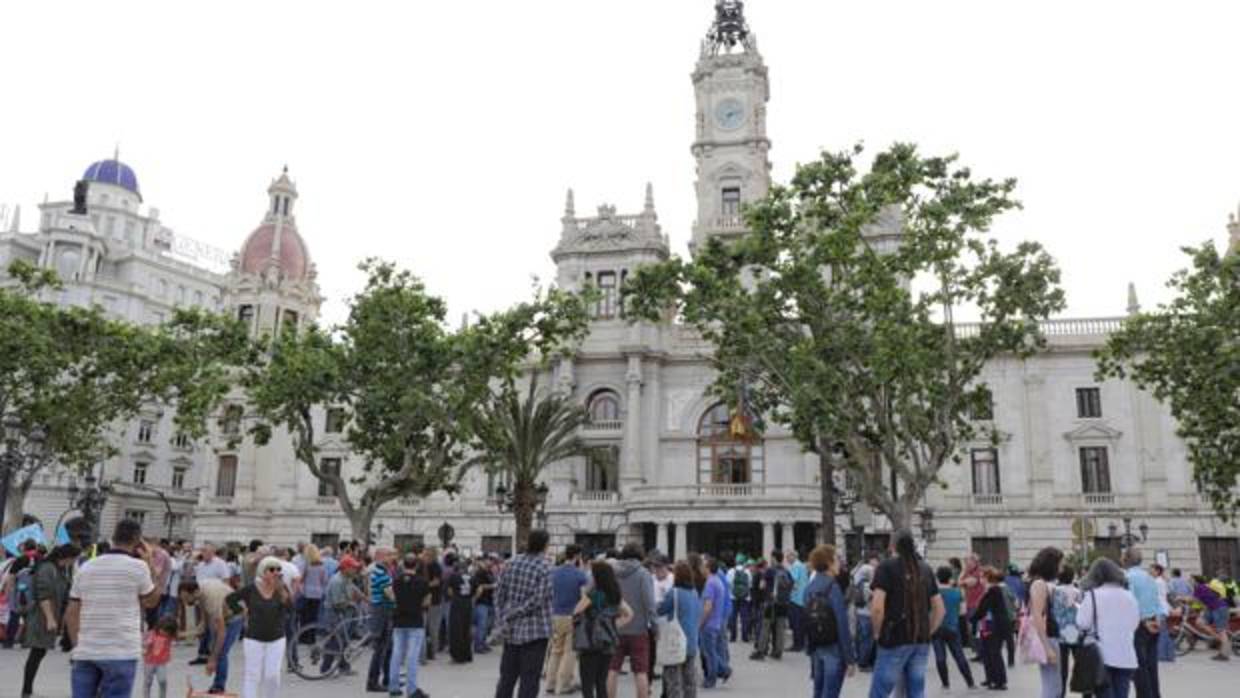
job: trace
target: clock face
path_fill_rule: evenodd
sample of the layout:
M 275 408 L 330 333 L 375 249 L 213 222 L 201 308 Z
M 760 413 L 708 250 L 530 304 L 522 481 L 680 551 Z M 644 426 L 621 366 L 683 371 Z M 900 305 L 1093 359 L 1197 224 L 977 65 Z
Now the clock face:
M 744 124 L 745 120 L 745 109 L 743 104 L 740 100 L 733 98 L 726 98 L 717 103 L 715 110 L 715 116 L 718 126 L 725 130 L 735 130 Z

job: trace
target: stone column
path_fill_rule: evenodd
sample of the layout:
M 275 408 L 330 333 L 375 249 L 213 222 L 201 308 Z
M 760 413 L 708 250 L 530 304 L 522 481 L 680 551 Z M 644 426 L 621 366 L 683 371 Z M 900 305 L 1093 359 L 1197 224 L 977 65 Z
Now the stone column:
M 643 372 L 645 380 L 644 391 L 646 401 L 643 411 L 644 422 L 639 431 L 639 442 L 642 456 L 641 475 L 645 483 L 654 484 L 657 480 L 655 470 L 659 457 L 659 451 L 661 427 L 661 405 L 662 393 L 660 383 L 661 366 L 654 361 L 648 362 Z
M 656 525 L 656 541 L 655 548 L 665 555 L 669 553 L 668 545 L 669 539 L 669 528 L 670 524 L 667 522 L 658 522 Z
M 760 553 L 761 558 L 766 558 L 775 547 L 775 542 L 774 523 L 768 521 L 763 523 L 763 547 Z
M 785 553 L 789 551 L 795 550 L 794 543 L 795 543 L 794 534 L 794 523 L 786 522 L 782 524 L 782 540 L 780 544 L 781 551 Z
M 621 478 L 625 491 L 640 483 L 641 475 L 641 444 L 640 437 L 642 369 L 640 356 L 629 356 L 628 361 L 628 369 L 626 375 L 626 382 L 628 389 L 624 427 Z
M 1045 378 L 1040 375 L 1025 374 L 1023 380 L 1025 407 L 1024 411 L 1027 467 L 1030 486 L 1035 508 L 1048 509 L 1052 507 L 1055 493 L 1055 481 L 1054 462 L 1050 449 L 1057 442 L 1051 438 L 1045 391 Z M 1016 488 L 1008 489 L 1008 485 L 1003 485 L 1003 491 L 1011 492 Z
M 688 554 L 687 530 L 688 526 L 688 522 L 677 522 L 675 533 L 675 552 L 674 550 L 675 559 L 682 559 Z

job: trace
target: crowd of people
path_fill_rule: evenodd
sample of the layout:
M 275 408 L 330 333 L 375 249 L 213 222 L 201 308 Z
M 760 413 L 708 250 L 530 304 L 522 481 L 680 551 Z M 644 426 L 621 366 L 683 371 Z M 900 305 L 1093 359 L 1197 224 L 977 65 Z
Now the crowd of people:
M 238 642 L 245 661 L 239 684 L 241 698 L 275 698 L 299 627 L 331 628 L 344 621 L 366 617 L 373 640 L 365 682 L 367 691 L 411 698 L 428 698 L 419 684 L 419 669 L 439 657 L 461 664 L 502 645 L 495 696 L 531 698 L 539 693 L 613 698 L 630 683 L 639 698 L 696 696 L 733 678 L 732 650 L 745 647 L 752 661 L 781 660 L 786 652 L 808 656 L 811 696 L 838 697 L 849 678 L 868 672 L 870 698 L 924 696 L 931 655 L 942 687 L 951 688 L 951 661 L 966 686 L 1003 691 L 1016 658 L 1038 666 L 1042 698 L 1061 698 L 1071 688 L 1086 695 L 1160 697 L 1158 663 L 1176 658 L 1167 631 L 1173 621 L 1191 622 L 1219 647 L 1215 660 L 1228 660 L 1228 620 L 1240 594 L 1240 585 L 1221 573 L 1212 581 L 1143 563 L 1138 547 L 1124 549 L 1121 564 L 1100 557 L 1079 579 L 1056 547 L 1043 548 L 1025 568 L 984 566 L 975 554 L 933 569 L 919 556 L 911 532 L 897 531 L 889 551 L 869 553 L 850 568 L 834 546 L 818 545 L 803 558 L 795 551 L 772 551 L 765 556 L 687 554 L 676 560 L 633 544 L 601 553 L 567 545 L 553 560 L 546 531 L 531 531 L 526 549 L 511 558 L 418 546 L 407 552 L 349 542 L 335 548 L 269 546 L 256 539 L 243 549 L 144 539 L 138 522 L 123 520 L 108 543 L 83 550 L 70 543 L 47 550 L 30 542 L 0 568 L 0 622 L 4 646 L 28 649 L 20 695 L 32 696 L 42 661 L 58 645 L 71 653 L 73 698 L 129 698 L 140 677 L 144 698 L 167 694 L 167 669 L 178 641 L 197 645 L 190 662 L 211 676 L 210 694 L 229 690 L 229 658 Z M 333 667 L 348 676 L 362 667 Z M 981 683 L 970 664 L 981 661 Z

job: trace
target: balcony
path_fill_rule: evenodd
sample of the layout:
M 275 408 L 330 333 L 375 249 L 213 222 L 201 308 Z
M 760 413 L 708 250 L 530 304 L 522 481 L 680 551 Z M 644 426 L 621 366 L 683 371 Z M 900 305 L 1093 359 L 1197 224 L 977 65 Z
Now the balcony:
M 972 504 L 976 507 L 997 507 L 1004 505 L 1004 498 L 1002 494 L 998 493 L 976 493 L 972 495 Z
M 335 506 L 339 503 L 337 497 L 333 495 L 331 496 L 321 495 L 316 497 L 316 504 L 323 506 Z
M 623 430 L 623 420 L 595 420 L 582 425 L 581 429 L 583 436 L 598 435 L 613 435 Z
M 1113 507 L 1116 503 L 1116 498 L 1115 493 L 1086 493 L 1082 494 L 1082 502 L 1085 507 Z
M 620 496 L 618 492 L 607 490 L 586 490 L 584 491 L 575 491 L 571 493 L 571 499 L 574 504 L 597 505 L 604 505 L 619 502 Z
M 718 483 L 703 483 L 698 485 L 698 495 L 713 497 L 749 497 L 755 495 L 760 495 L 764 493 L 764 485 L 760 483 L 728 484 Z

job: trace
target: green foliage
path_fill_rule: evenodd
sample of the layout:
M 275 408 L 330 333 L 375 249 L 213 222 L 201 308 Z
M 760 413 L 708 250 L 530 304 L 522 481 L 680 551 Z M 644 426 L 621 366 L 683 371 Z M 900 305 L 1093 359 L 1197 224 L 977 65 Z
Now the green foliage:
M 479 414 L 475 426 L 474 456 L 465 467 L 481 466 L 489 472 L 506 475 L 512 487 L 518 549 L 523 549 L 529 533 L 536 502 L 534 498 L 537 479 L 553 463 L 585 453 L 577 432 L 587 419 L 587 412 L 566 394 L 542 392 L 538 388 L 537 374 L 531 377 L 524 399 L 512 381 L 506 381 L 501 389 L 495 391 Z
M 550 356 L 583 336 L 587 312 L 582 298 L 556 290 L 536 291 L 534 299 L 504 311 L 477 318 L 474 324 L 452 331 L 445 322 L 446 303 L 428 292 L 418 278 L 385 262 L 370 260 L 360 266 L 369 276 L 364 290 L 353 298 L 347 322 L 331 331 L 315 328 L 275 338 L 269 360 L 250 378 L 250 393 L 261 421 L 252 431 L 265 437 L 274 425 L 289 429 L 297 457 L 315 477 L 332 486 L 358 537 L 367 537 L 371 520 L 382 505 L 404 495 L 425 496 L 438 490 L 455 491 L 466 445 L 473 439 L 477 409 L 489 399 L 491 384 L 514 379 L 527 359 Z M 320 469 L 313 410 L 327 405 L 344 410 L 348 424 L 346 438 L 352 450 L 363 458 L 363 473 L 351 482 L 361 489 L 355 502 L 343 477 Z
M 750 233 L 732 244 L 713 239 L 690 261 L 677 259 L 639 270 L 626 287 L 634 314 L 650 319 L 665 317 L 670 306 L 715 345 L 718 374 L 713 391 L 732 402 L 742 390 L 753 409 L 790 428 L 806 449 L 822 454 L 844 444 L 844 464 L 870 504 L 902 526 L 942 467 L 975 432 L 970 415 L 990 398 L 979 374 L 986 362 L 1001 354 L 1027 356 L 1045 344 L 1037 322 L 1064 306 L 1054 262 L 1036 243 L 1023 242 L 1007 253 L 984 235 L 995 216 L 1019 206 L 1011 197 L 1015 181 L 977 180 L 952 157 L 921 157 L 912 145 L 896 145 L 877 155 L 866 173 L 857 169 L 861 146 L 800 166 L 790 185 L 773 187 L 768 197 L 745 209 Z M 953 312 L 962 306 L 973 307 L 982 319 L 965 333 L 957 329 Z M 896 498 L 886 485 L 885 471 L 893 471 L 902 485 Z M 910 291 L 913 278 L 927 283 L 925 291 Z
M 1199 247 L 1185 249 L 1193 265 L 1174 274 L 1168 285 L 1178 293 L 1174 300 L 1153 312 L 1139 314 L 1126 320 L 1122 329 L 1109 337 L 1107 345 L 1097 353 L 1099 378 L 1128 378 L 1166 404 L 1177 421 L 1177 432 L 1186 442 L 1196 484 L 1223 520 L 1235 520 L 1240 502 L 1240 381 L 1240 257 L 1234 254 L 1221 256 L 1210 242 Z
M 116 426 L 144 409 L 175 409 L 178 429 L 194 438 L 205 434 L 207 417 L 233 380 L 227 367 L 252 360 L 253 353 L 242 328 L 225 318 L 195 311 L 179 312 L 169 324 L 161 327 L 140 327 L 107 318 L 98 308 L 64 307 L 39 300 L 40 292 L 61 287 L 54 273 L 19 261 L 9 266 L 9 276 L 20 282 L 16 288 L 0 289 L 0 414 L 17 416 L 27 437 L 38 427 L 46 436 L 41 456 L 26 459 L 14 476 L 7 516 L 10 523 L 20 519 L 22 502 L 37 473 L 52 462 L 81 470 L 115 454 Z

